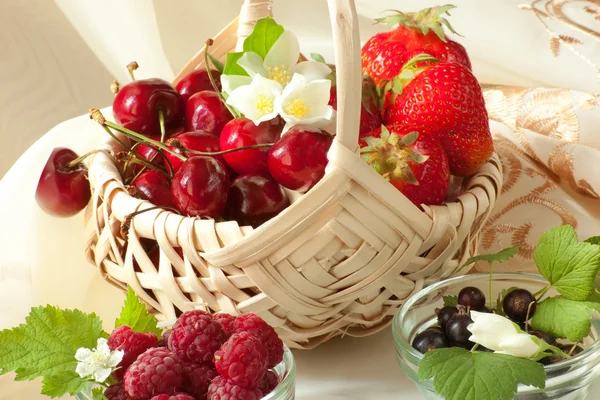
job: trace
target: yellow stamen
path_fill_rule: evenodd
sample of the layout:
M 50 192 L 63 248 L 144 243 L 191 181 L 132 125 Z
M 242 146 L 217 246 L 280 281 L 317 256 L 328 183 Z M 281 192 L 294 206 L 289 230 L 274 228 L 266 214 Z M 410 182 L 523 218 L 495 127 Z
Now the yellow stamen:
M 273 110 L 274 106 L 273 100 L 268 97 L 264 95 L 260 95 L 257 99 L 256 106 L 257 111 L 261 117 L 262 116 L 269 114 L 274 111 Z
M 310 111 L 310 105 L 306 105 L 303 99 L 298 98 L 286 105 L 284 110 L 286 114 L 301 118 Z
M 291 73 L 292 69 L 287 67 L 283 64 L 280 66 L 270 66 L 266 68 L 268 74 L 268 78 L 275 81 L 279 83 L 283 86 L 286 86 L 291 80 Z

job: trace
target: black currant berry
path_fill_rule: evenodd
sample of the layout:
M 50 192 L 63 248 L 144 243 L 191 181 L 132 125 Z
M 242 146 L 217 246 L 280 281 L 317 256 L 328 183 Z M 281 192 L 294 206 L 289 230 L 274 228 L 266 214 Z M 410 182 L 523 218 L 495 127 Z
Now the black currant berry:
M 553 346 L 557 346 L 557 343 L 555 338 L 551 335 L 543 331 L 539 330 L 529 330 L 528 333 L 537 337 L 541 339 L 547 343 Z
M 430 328 L 416 335 L 412 343 L 412 347 L 423 354 L 431 350 L 448 347 L 448 342 L 445 336 L 441 330 L 437 329 Z
M 481 290 L 475 287 L 469 287 L 465 287 L 459 292 L 458 297 L 458 304 L 466 307 L 471 310 L 478 311 L 484 307 L 486 301 L 485 296 Z
M 534 315 L 537 303 L 535 298 L 532 293 L 524 289 L 515 289 L 506 295 L 503 301 L 503 309 L 508 318 L 516 322 L 523 322 Z
M 458 309 L 456 307 L 450 306 L 445 306 L 444 308 L 438 309 L 435 310 L 437 315 L 439 325 L 441 329 L 445 331 L 446 325 L 450 318 L 454 316 L 454 315 L 458 313 Z
M 450 318 L 446 325 L 446 336 L 451 346 L 456 346 L 471 349 L 474 343 L 468 340 L 472 333 L 466 327 L 473 322 L 468 314 L 458 311 L 460 312 Z

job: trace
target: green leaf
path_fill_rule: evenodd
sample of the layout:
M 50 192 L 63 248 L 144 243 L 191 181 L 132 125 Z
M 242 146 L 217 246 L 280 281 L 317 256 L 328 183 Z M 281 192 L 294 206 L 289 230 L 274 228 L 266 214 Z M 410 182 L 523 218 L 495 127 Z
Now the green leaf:
M 463 266 L 464 267 L 479 261 L 485 261 L 489 263 L 498 262 L 504 262 L 508 260 L 514 256 L 519 252 L 520 248 L 518 245 L 514 247 L 507 248 L 493 254 L 480 255 L 472 257 L 467 260 Z
M 600 245 L 600 236 L 594 236 L 589 238 L 584 241 L 585 243 L 589 243 L 595 245 Z
M 586 300 L 594 291 L 593 281 L 600 266 L 600 247 L 589 243 L 579 243 L 574 228 L 568 225 L 553 228 L 542 235 L 537 245 L 534 255 L 535 262 L 540 272 L 560 294 L 571 300 Z
M 421 381 L 433 378 L 434 389 L 447 400 L 480 400 L 484 399 L 505 400 L 513 400 L 519 383 L 544 389 L 546 377 L 543 365 L 534 361 L 496 353 L 478 352 L 471 352 L 465 349 L 454 347 L 434 350 L 426 353 L 419 366 L 418 377 Z
M 310 55 L 313 60 L 318 62 L 325 63 L 326 63 L 325 59 L 324 58 L 321 54 L 315 53 L 311 53 Z
M 442 296 L 444 304 L 444 306 L 455 307 L 458 305 L 458 299 L 456 295 L 450 295 L 446 296 Z
M 122 309 L 121 314 L 115 323 L 115 328 L 124 325 L 128 325 L 134 332 L 149 332 L 154 333 L 158 336 L 162 336 L 162 331 L 157 328 L 157 322 L 154 316 L 148 313 L 146 306 L 142 303 L 131 287 L 129 287 L 124 307 Z
M 503 303 L 505 296 L 514 290 L 518 288 L 516 287 L 510 287 L 502 290 L 498 295 L 496 303 L 496 308 L 494 309 L 495 313 L 504 316 L 506 316 L 503 309 Z
M 58 397 L 68 393 L 72 394 L 79 391 L 84 381 L 74 372 L 77 364 L 75 353 L 80 348 L 95 348 L 99 338 L 108 336 L 102 329 L 102 322 L 99 317 L 94 314 L 87 314 L 77 310 L 64 310 L 51 306 L 32 308 L 25 323 L 14 328 L 0 331 L 0 374 L 16 370 L 16 380 L 30 380 L 43 376 L 43 393 L 53 397 Z
M 106 396 L 104 394 L 104 388 L 100 387 L 97 387 L 92 390 L 92 399 L 95 400 L 107 400 Z
M 224 65 L 221 61 L 211 54 L 209 52 L 208 56 L 210 59 L 215 68 L 221 73 L 223 73 L 224 69 Z
M 65 372 L 58 374 L 46 377 L 42 381 L 42 387 L 41 394 L 54 398 L 62 396 L 66 394 L 74 395 L 88 387 L 90 382 L 81 378 L 75 371 L 66 371 Z
M 531 322 L 532 329 L 541 330 L 560 338 L 565 338 L 576 343 L 589 335 L 591 324 L 590 320 L 591 318 L 590 309 L 595 307 L 593 302 L 580 302 L 571 300 L 561 296 L 555 296 L 544 300 L 538 304 Z
M 264 59 L 266 55 L 276 41 L 283 34 L 284 30 L 283 26 L 276 23 L 274 19 L 268 16 L 257 21 L 252 33 L 245 39 L 243 46 L 244 52 L 255 52 Z
M 225 65 L 223 70 L 223 74 L 228 75 L 236 75 L 249 76 L 247 72 L 240 66 L 238 65 L 237 61 L 241 58 L 244 53 L 242 52 L 235 52 L 233 53 L 227 53 Z

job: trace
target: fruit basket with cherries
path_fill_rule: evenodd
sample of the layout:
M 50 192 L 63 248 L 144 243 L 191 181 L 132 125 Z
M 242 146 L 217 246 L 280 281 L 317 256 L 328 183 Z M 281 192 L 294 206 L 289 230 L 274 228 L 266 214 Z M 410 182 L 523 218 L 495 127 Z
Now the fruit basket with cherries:
M 491 212 L 503 180 L 495 154 L 482 93 L 464 48 L 446 36 L 444 29 L 452 29 L 445 16 L 451 6 L 435 7 L 412 13 L 396 12 L 380 20 L 395 28 L 371 37 L 360 51 L 357 13 L 352 0 L 329 0 L 336 65 L 327 64 L 322 56 L 301 54 L 298 38 L 271 17 L 271 1 L 245 0 L 240 16 L 199 51 L 172 84 L 160 79 L 135 79 L 136 62 L 128 65 L 133 82 L 120 85 L 114 81 L 113 119 L 94 108 L 89 114 L 110 136 L 108 143 L 85 159 L 66 149 L 55 149 L 42 175 L 36 195 L 40 205 L 53 215 L 73 215 L 86 206 L 86 255 L 108 281 L 123 288 L 130 287 L 155 311 L 158 319 L 169 320 L 194 309 L 234 314 L 255 313 L 274 327 L 288 347 L 311 348 L 336 335 L 364 336 L 384 328 L 408 296 L 426 286 L 453 275 L 476 248 L 477 234 Z

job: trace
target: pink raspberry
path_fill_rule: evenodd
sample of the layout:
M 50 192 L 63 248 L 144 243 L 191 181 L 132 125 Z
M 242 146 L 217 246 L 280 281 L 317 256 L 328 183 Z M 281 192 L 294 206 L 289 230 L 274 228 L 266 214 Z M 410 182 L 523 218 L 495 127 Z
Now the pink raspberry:
M 172 395 L 162 394 L 152 397 L 152 399 L 150 400 L 197 400 L 191 396 L 185 393 L 179 393 Z
M 259 388 L 264 395 L 266 395 L 273 391 L 277 387 L 279 383 L 279 377 L 276 373 L 269 369 L 264 376 L 259 386 Z
M 234 322 L 234 333 L 246 331 L 257 337 L 262 342 L 269 352 L 269 361 L 268 368 L 273 368 L 283 360 L 284 349 L 282 340 L 278 336 L 274 329 L 258 316 L 252 313 L 237 316 Z
M 125 390 L 124 386 L 122 382 L 121 382 L 109 386 L 104 392 L 105 397 L 109 400 L 130 400 L 130 398 L 127 394 Z
M 108 345 L 111 351 L 120 350 L 124 350 L 124 355 L 122 361 L 118 364 L 117 369 L 113 372 L 113 376 L 118 380 L 122 380 L 126 370 L 137 358 L 137 357 L 148 349 L 158 345 L 158 339 L 156 335 L 152 333 L 142 332 L 134 332 L 128 325 L 123 325 L 113 331 L 108 341 Z
M 258 338 L 247 332 L 241 332 L 231 336 L 227 342 L 215 353 L 214 360 L 215 365 L 218 372 L 229 380 L 235 385 L 247 388 L 257 388 L 267 370 L 268 360 L 268 351 Z
M 206 364 L 210 363 L 215 353 L 227 339 L 227 334 L 219 322 L 213 320 L 211 314 L 200 310 L 194 310 L 182 314 L 173 326 L 172 331 L 169 337 L 169 348 L 180 357 L 184 360 L 195 363 Z
M 149 399 L 156 394 L 165 394 L 170 395 L 179 392 L 183 389 L 183 364 L 177 355 L 162 347 L 152 348 L 141 354 L 133 364 L 126 371 L 124 377 L 124 384 L 128 395 L 134 400 L 145 400 Z
M 223 376 L 219 376 L 210 384 L 208 391 L 207 400 L 257 400 L 262 399 L 263 395 L 259 388 L 251 389 L 243 388 L 234 384 Z
M 229 337 L 230 336 L 234 333 L 234 325 L 233 325 L 236 318 L 235 316 L 229 314 L 223 313 L 218 313 L 213 315 L 213 319 L 219 322 L 227 333 Z
M 183 369 L 184 385 L 184 389 L 198 400 L 205 400 L 208 388 L 213 379 L 217 377 L 218 375 L 213 365 L 202 365 L 189 363 L 184 365 Z
M 168 339 L 171 333 L 171 329 L 168 329 L 164 331 L 162 337 L 159 339 L 158 344 L 159 347 L 168 347 Z

